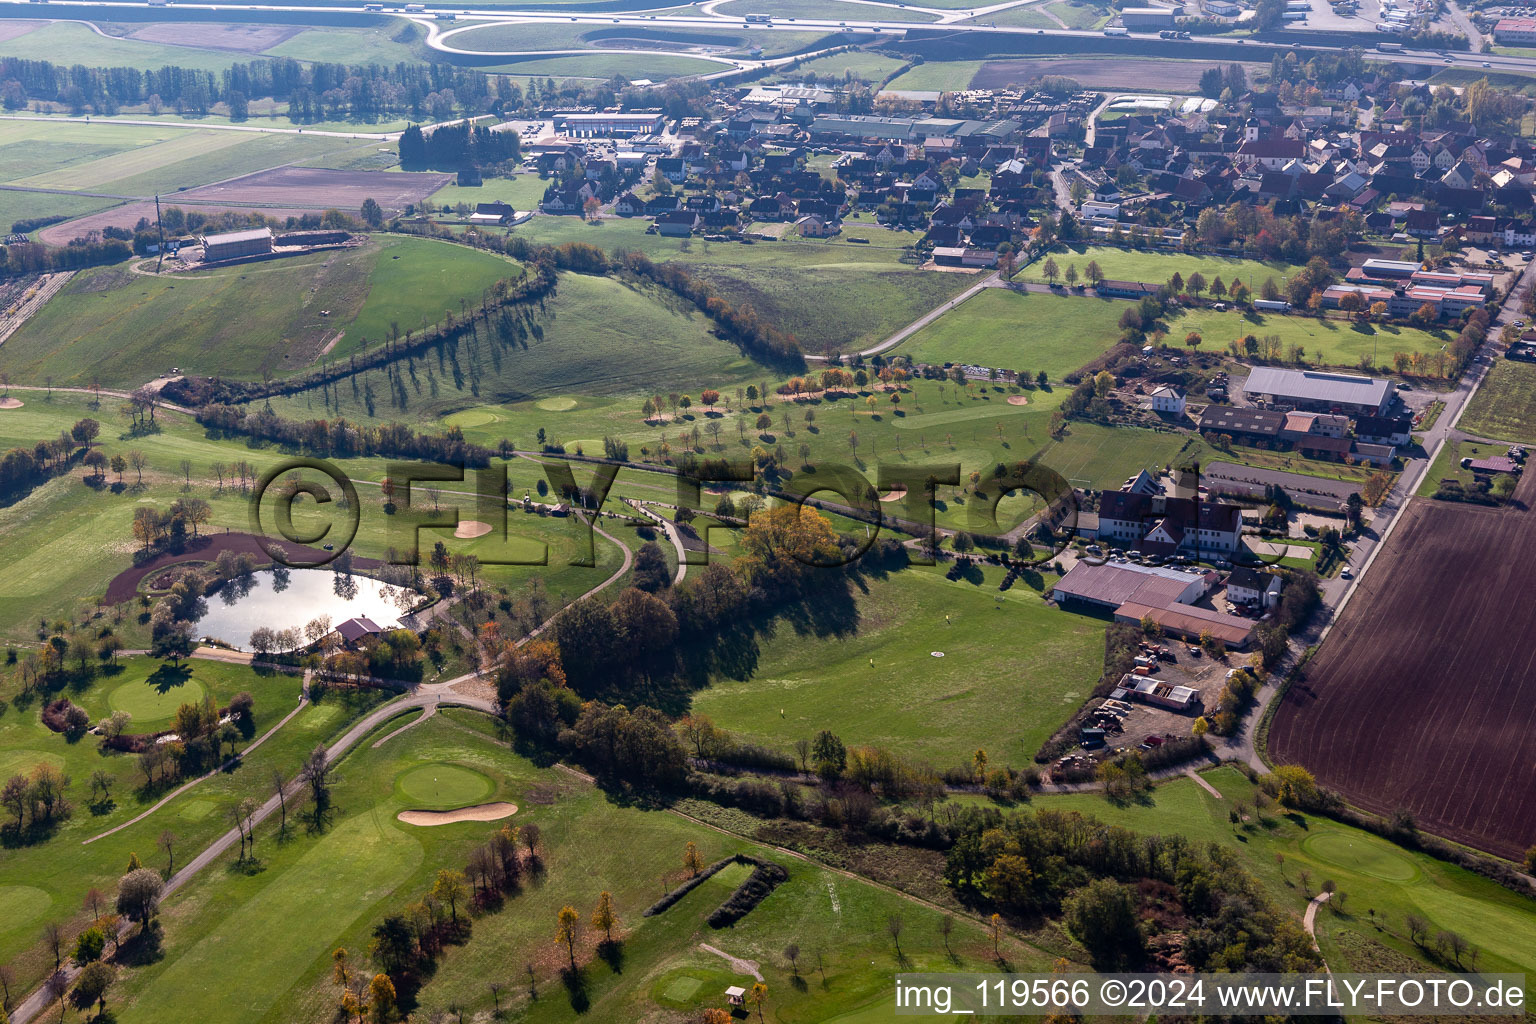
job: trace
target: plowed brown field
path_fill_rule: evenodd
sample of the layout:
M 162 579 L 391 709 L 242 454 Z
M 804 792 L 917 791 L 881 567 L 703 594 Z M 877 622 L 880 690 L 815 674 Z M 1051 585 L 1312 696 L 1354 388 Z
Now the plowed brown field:
M 1414 498 L 1400 523 L 1301 680 L 1291 685 L 1269 734 L 1271 753 L 1278 762 L 1302 764 L 1355 805 L 1380 814 L 1407 809 L 1422 829 L 1514 859 L 1536 839 L 1536 512 L 1520 509 L 1493 510 Z M 1530 493 L 1532 481 L 1522 481 L 1521 498 Z

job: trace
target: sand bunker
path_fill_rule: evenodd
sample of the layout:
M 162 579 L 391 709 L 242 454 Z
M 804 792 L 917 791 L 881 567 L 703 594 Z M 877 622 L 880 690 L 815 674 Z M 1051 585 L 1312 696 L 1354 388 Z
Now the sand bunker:
M 517 805 L 505 802 L 495 802 L 449 811 L 408 810 L 400 812 L 397 816 L 399 820 L 408 824 L 427 827 L 466 821 L 485 822 L 498 820 L 509 817 L 518 811 Z
M 21 400 L 10 397 L 0 399 L 0 410 L 8 410 L 20 408 L 25 404 Z
M 1007 404 L 1018 406 L 1028 405 L 1028 400 L 1027 396 L 1019 395 L 1011 395 L 1006 398 Z
M 480 537 L 490 532 L 492 528 L 489 524 L 483 522 L 470 520 L 460 520 L 453 536 L 462 539 L 471 539 Z
M 880 496 L 880 502 L 892 502 L 897 501 L 905 497 L 907 492 L 906 487 L 898 487 Z

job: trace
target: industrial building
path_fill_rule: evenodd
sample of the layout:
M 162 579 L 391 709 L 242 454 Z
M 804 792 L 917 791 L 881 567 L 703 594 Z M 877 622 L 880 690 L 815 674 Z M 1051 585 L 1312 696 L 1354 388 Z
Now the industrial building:
M 1154 7 L 1128 7 L 1121 10 L 1121 24 L 1129 30 L 1161 29 L 1172 29 L 1175 25 L 1176 11 L 1170 8 Z
M 1536 18 L 1518 17 L 1520 18 L 1504 18 L 1497 21 L 1492 32 L 1496 43 L 1522 45 L 1536 42 Z
M 659 133 L 665 129 L 665 115 L 659 113 L 579 113 L 556 115 L 554 121 L 558 131 L 567 137 L 629 136 Z
M 271 253 L 273 249 L 273 234 L 269 227 L 256 229 L 202 236 L 203 257 L 205 261 L 218 261 Z

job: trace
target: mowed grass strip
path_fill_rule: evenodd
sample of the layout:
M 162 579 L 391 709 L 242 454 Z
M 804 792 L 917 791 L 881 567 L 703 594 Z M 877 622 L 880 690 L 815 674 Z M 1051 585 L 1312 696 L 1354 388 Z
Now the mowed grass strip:
M 17 180 L 17 184 L 43 187 L 84 190 L 100 189 L 112 182 L 155 171 L 182 161 L 206 158 L 212 153 L 261 139 L 258 134 L 216 130 L 166 129 L 167 138 L 60 168 L 44 171 Z
M 951 582 L 935 569 L 910 568 L 874 583 L 856 602 L 856 617 L 846 634 L 819 636 L 782 624 L 773 638 L 764 640 L 756 669 L 748 680 L 719 682 L 694 696 L 693 710 L 753 740 L 788 752 L 796 740 L 829 728 L 849 744 L 874 744 L 943 767 L 967 761 L 977 747 L 985 748 L 996 762 L 1029 765 L 1036 749 L 1093 688 L 1102 656 L 1103 622 L 1054 610 L 1022 579 L 1005 593 L 996 589 L 1000 579 L 978 573 L 976 582 Z

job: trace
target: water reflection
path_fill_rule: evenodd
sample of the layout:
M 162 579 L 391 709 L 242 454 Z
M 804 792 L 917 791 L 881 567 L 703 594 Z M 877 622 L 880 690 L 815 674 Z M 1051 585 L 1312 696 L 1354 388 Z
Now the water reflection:
M 395 626 L 418 598 L 413 592 L 368 578 L 320 569 L 293 569 L 284 568 L 258 571 L 226 582 L 194 624 L 194 635 L 215 638 L 238 647 L 246 647 L 252 631 L 262 626 L 277 631 L 291 628 L 302 629 L 307 622 L 325 615 L 334 625 L 354 617 L 368 617 L 386 629 Z

